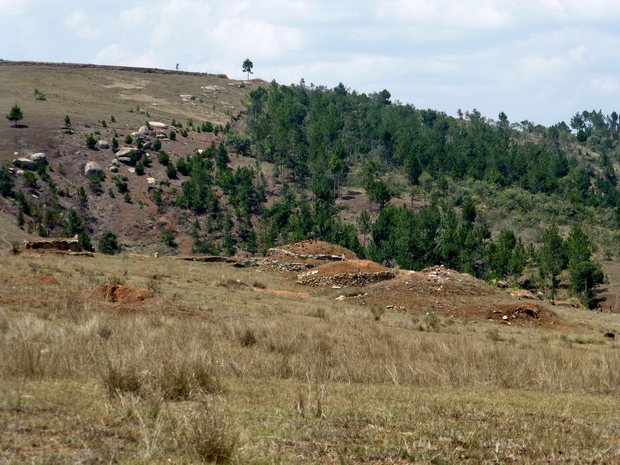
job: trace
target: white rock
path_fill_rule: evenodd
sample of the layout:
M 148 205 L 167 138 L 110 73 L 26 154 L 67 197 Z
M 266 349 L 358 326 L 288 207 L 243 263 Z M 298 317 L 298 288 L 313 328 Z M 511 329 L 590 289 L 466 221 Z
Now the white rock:
M 46 163 L 46 155 L 43 153 L 37 153 L 30 155 L 30 159 L 36 163 L 37 162 Z
M 86 177 L 90 177 L 94 175 L 98 176 L 104 174 L 103 170 L 99 164 L 93 161 L 89 161 L 86 165 L 84 171 L 84 173 Z
M 97 143 L 97 147 L 100 149 L 109 149 L 110 147 L 109 143 L 107 141 L 103 140 L 99 140 Z
M 148 177 L 147 180 L 148 184 L 155 184 L 156 182 L 155 178 L 151 177 Z
M 149 124 L 152 128 L 159 129 L 167 129 L 168 126 L 166 124 L 159 122 L 149 122 Z
M 21 168 L 30 169 L 35 169 L 36 167 L 36 163 L 32 160 L 29 158 L 18 158 L 13 161 L 14 166 Z
M 116 154 L 117 157 L 126 157 L 131 151 L 136 152 L 136 149 L 128 147 L 124 147 L 124 148 L 119 149 L 117 153 Z
M 150 129 L 146 126 L 141 126 L 138 131 L 138 132 L 142 134 L 147 135 L 150 133 Z

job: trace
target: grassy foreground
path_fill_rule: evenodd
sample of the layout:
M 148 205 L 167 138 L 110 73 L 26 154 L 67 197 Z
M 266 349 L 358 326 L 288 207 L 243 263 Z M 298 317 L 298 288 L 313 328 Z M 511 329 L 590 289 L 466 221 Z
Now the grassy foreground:
M 411 463 L 616 463 L 620 461 L 620 352 L 616 343 L 603 340 L 596 324 L 615 325 L 615 315 L 586 314 L 592 319 L 584 324 L 584 311 L 566 310 L 561 316 L 576 323 L 571 332 L 500 327 L 487 321 L 455 320 L 386 311 L 378 320 L 369 309 L 347 302 L 334 302 L 332 291 L 311 290 L 311 298 L 253 292 L 253 287 L 294 290 L 283 275 L 222 265 L 130 256 L 85 258 L 49 255 L 35 256 L 2 254 L 0 264 L 0 463 Z M 103 302 L 92 299 L 93 289 L 109 282 L 152 289 L 156 299 L 139 303 Z M 61 284 L 42 284 L 44 275 L 53 275 Z

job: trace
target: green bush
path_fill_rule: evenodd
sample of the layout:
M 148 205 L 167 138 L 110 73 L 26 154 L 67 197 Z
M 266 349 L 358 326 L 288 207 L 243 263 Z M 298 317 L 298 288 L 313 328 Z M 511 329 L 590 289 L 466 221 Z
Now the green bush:
M 169 178 L 175 178 L 177 174 L 177 170 L 174 164 L 168 164 L 166 169 L 166 173 Z
M 135 173 L 138 175 L 143 175 L 145 169 L 143 163 L 140 161 L 136 164 L 135 169 Z
M 169 135 L 169 139 L 173 141 L 176 140 L 176 132 L 174 131 L 170 131 Z
M 97 143 L 97 139 L 92 135 L 94 134 L 90 134 L 86 139 L 86 144 L 89 149 L 94 149 Z
M 120 249 L 117 236 L 112 232 L 106 229 L 100 236 L 98 244 L 100 252 L 105 254 L 112 255 L 117 253 Z
M 90 252 L 94 252 L 94 247 L 92 246 L 91 239 L 88 233 L 84 231 L 83 231 L 78 234 L 78 241 L 83 250 L 85 250 Z
M 127 145 L 131 145 L 133 142 L 133 137 L 132 139 L 131 135 L 127 135 L 124 140 L 124 143 Z
M 157 151 L 161 150 L 162 145 L 160 140 L 156 138 L 152 145 L 152 149 L 155 151 Z
M 160 151 L 159 153 L 158 151 L 157 157 L 158 161 L 163 165 L 166 166 L 168 165 L 170 161 L 170 157 L 169 156 L 166 152 L 162 151 Z
M 14 181 L 12 176 L 9 172 L 4 170 L 0 170 L 0 195 L 7 197 L 13 196 Z

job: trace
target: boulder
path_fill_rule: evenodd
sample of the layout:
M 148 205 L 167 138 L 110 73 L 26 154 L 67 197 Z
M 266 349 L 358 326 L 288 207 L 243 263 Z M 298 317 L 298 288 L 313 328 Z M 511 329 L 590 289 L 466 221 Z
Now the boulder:
M 121 157 L 117 157 L 119 162 L 126 164 L 130 164 L 132 163 L 132 159 L 130 157 L 120 156 Z
M 138 131 L 140 133 L 146 135 L 147 135 L 152 131 L 146 126 L 141 126 Z
M 167 129 L 168 126 L 166 124 L 159 122 L 149 122 L 149 124 L 152 128 L 157 129 Z
M 30 155 L 30 160 L 35 161 L 33 162 L 47 163 L 46 156 L 44 153 L 37 153 Z
M 144 150 L 148 150 L 152 149 L 152 142 L 149 141 L 144 143 L 143 148 Z
M 123 157 L 127 157 L 129 153 L 133 152 L 137 153 L 139 152 L 137 149 L 129 147 L 124 147 L 120 149 L 119 149 L 116 155 L 118 158 Z
M 132 138 L 136 139 L 137 138 L 144 139 L 148 136 L 147 135 L 141 132 L 133 132 L 131 135 Z
M 13 161 L 14 166 L 24 169 L 27 169 L 32 170 L 36 168 L 36 162 L 34 161 L 29 158 L 18 158 Z
M 182 101 L 190 101 L 195 99 L 196 98 L 192 95 L 188 94 L 179 95 L 181 96 Z
M 84 171 L 86 177 L 96 176 L 100 176 L 104 174 L 103 170 L 99 164 L 93 161 L 89 161 L 86 165 Z
M 97 143 L 97 148 L 102 149 L 109 149 L 110 147 L 109 143 L 107 141 L 103 140 L 99 140 Z

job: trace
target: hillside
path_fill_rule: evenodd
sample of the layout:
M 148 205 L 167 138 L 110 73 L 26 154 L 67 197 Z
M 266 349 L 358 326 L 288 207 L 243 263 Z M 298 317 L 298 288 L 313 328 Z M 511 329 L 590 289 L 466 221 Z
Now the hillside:
M 361 96 L 341 85 L 333 89 L 227 80 L 226 76 L 147 69 L 62 64 L 0 62 L 0 103 L 8 109 L 18 103 L 25 116 L 15 124 L 0 127 L 0 158 L 8 170 L 14 158 L 44 152 L 47 163 L 24 171 L 24 177 L 14 177 L 14 197 L 3 199 L 3 210 L 20 224 L 25 234 L 58 236 L 84 231 L 96 239 L 107 229 L 118 235 L 123 250 L 143 253 L 255 255 L 281 243 L 310 239 L 333 241 L 381 264 L 416 270 L 440 264 L 488 281 L 507 280 L 513 285 L 540 289 L 549 294 L 572 292 L 593 307 L 615 301 L 615 280 L 612 274 L 610 295 L 593 294 L 594 287 L 602 283 L 595 264 L 603 259 L 604 272 L 615 269 L 609 260 L 618 254 L 617 169 L 617 120 L 592 111 L 570 121 L 579 131 L 575 137 L 564 122 L 548 129 L 528 121 L 510 124 L 504 115 L 496 122 L 473 111 L 456 120 L 438 112 L 391 103 L 388 91 Z M 539 274 L 544 238 L 559 235 L 564 250 L 571 234 L 581 237 L 586 251 L 580 256 L 590 275 L 577 288 L 576 269 L 566 252 L 559 272 Z M 88 180 L 84 171 L 87 162 L 97 162 L 104 174 Z M 104 149 L 97 140 L 113 145 Z
M 597 115 L 586 117 L 575 136 L 564 127 L 544 128 L 525 122 L 511 125 L 468 113 L 462 120 L 389 102 L 389 92 L 362 96 L 341 86 L 331 89 L 228 80 L 225 76 L 145 69 L 0 61 L 0 110 L 19 105 L 24 118 L 0 124 L 0 392 L 0 460 L 4 463 L 293 463 L 357 464 L 412 463 L 615 463 L 620 462 L 618 320 L 620 283 L 616 171 L 618 147 L 613 117 L 603 129 Z M 92 239 L 96 253 L 23 248 L 24 237 L 73 236 Z M 578 300 L 599 308 L 589 312 Z

